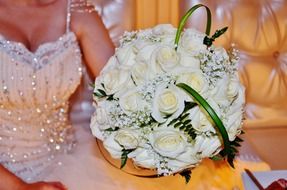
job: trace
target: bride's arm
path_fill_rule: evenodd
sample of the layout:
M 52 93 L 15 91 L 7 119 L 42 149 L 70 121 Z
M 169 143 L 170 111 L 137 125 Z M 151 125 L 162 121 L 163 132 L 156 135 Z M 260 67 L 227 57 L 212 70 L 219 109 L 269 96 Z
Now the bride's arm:
M 24 182 L 20 179 L 18 178 L 6 169 L 0 164 L 0 190 L 66 190 L 66 189 L 61 183 L 57 182 L 41 182 L 30 184 L 28 184 Z
M 114 52 L 114 46 L 109 36 L 109 34 L 102 21 L 99 15 L 95 11 L 91 12 L 83 12 L 72 12 L 72 28 L 76 33 L 81 46 L 81 47 L 85 61 L 89 69 L 92 73 L 94 77 L 97 76 L 110 57 Z

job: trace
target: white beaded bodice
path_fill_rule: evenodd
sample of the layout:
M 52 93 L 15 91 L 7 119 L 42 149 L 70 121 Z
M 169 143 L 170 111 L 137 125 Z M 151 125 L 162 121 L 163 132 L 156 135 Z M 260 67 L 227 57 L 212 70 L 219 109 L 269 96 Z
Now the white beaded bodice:
M 6 40 L 5 38 L 0 36 L 0 163 L 20 177 L 26 180 L 34 180 L 42 174 L 48 167 L 51 163 L 56 164 L 55 161 L 59 153 L 70 151 L 74 144 L 73 132 L 68 120 L 68 102 L 70 97 L 81 82 L 82 70 L 81 52 L 75 34 L 72 32 L 68 31 L 56 41 L 43 44 L 34 52 L 30 52 L 23 44 Z

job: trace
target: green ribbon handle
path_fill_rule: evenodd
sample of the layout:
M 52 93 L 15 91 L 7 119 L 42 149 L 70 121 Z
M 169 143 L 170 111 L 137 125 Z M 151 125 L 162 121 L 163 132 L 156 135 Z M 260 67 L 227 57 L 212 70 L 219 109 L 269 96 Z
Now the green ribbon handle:
M 223 123 L 219 117 L 213 109 L 202 96 L 189 86 L 183 83 L 180 83 L 176 85 L 185 91 L 193 97 L 207 112 L 212 119 L 216 126 L 218 130 L 221 135 L 223 141 L 224 147 L 223 152 L 225 156 L 226 154 L 228 158 L 231 153 L 231 147 L 229 139 L 228 134 L 225 127 L 224 127 Z
M 178 46 L 178 45 L 182 31 L 186 23 L 188 18 L 191 16 L 194 11 L 201 7 L 205 7 L 207 14 L 207 19 L 206 30 L 205 32 L 208 37 L 210 35 L 211 25 L 212 20 L 211 17 L 211 13 L 210 9 L 206 6 L 201 4 L 197 4 L 188 10 L 188 12 L 184 15 L 180 21 L 179 26 L 177 30 L 175 41 L 175 50 L 177 50 Z
M 180 83 L 176 85 L 185 91 L 195 99 L 198 103 L 200 105 L 204 108 L 212 119 L 222 138 L 224 148 L 221 152 L 223 156 L 227 156 L 227 160 L 233 168 L 234 151 L 231 149 L 233 148 L 230 141 L 229 140 L 228 134 L 225 127 L 223 123 L 219 117 L 214 110 L 202 96 L 192 88 L 184 83 Z M 210 9 L 206 6 L 201 4 L 197 4 L 188 10 L 188 12 L 184 15 L 180 21 L 179 26 L 177 30 L 176 36 L 174 44 L 175 44 L 175 50 L 177 50 L 182 31 L 186 23 L 188 18 L 192 15 L 194 11 L 201 7 L 203 7 L 206 9 L 207 15 L 206 31 L 205 32 L 208 37 L 210 34 L 212 20 L 211 22 L 211 13 Z M 224 33 L 227 29 L 227 27 L 226 27 L 221 30 L 216 32 L 220 35 L 213 35 L 212 39 L 214 40 L 217 37 Z

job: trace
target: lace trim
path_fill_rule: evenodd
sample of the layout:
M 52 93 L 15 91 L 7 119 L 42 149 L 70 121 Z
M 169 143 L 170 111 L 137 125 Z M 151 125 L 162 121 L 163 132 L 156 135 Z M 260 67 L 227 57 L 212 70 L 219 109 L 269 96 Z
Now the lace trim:
M 96 7 L 95 9 L 94 3 L 90 0 L 71 0 L 70 10 L 73 12 L 84 13 L 88 13 L 97 12 Z
M 22 62 L 31 66 L 33 69 L 38 70 L 42 68 L 49 63 L 51 63 L 51 59 L 52 59 L 57 56 L 63 52 L 67 50 L 68 47 L 72 47 L 76 49 L 79 57 L 81 57 L 81 55 L 76 38 L 75 34 L 73 32 L 69 32 L 67 33 L 66 33 L 60 37 L 55 41 L 51 42 L 47 42 L 43 44 L 40 45 L 35 52 L 32 52 L 27 49 L 26 46 L 19 42 L 10 41 L 5 39 L 4 37 L 0 38 L 0 51 L 5 53 L 12 57 L 13 60 L 16 61 Z

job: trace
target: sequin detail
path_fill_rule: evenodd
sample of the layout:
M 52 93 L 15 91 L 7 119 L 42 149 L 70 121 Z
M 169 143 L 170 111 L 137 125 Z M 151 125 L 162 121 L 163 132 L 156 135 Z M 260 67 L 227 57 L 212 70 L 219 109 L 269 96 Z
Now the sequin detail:
M 34 53 L 29 51 L 21 44 L 0 38 L 0 163 L 26 181 L 35 181 L 50 169 L 51 164 L 59 166 L 62 164 L 58 158 L 60 154 L 71 152 L 75 144 L 75 140 L 72 127 L 68 120 L 69 99 L 80 83 L 82 75 L 82 61 L 80 49 L 74 32 L 67 32 L 56 41 L 43 44 Z

